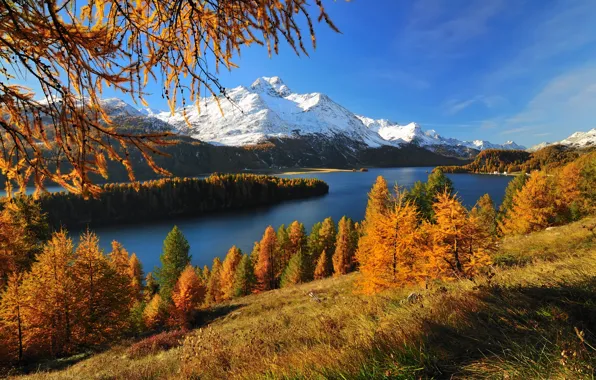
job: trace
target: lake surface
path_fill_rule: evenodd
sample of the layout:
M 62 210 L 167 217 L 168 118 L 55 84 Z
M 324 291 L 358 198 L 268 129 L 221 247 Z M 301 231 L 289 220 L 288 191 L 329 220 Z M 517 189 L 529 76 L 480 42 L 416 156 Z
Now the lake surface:
M 109 253 L 111 240 L 118 240 L 130 253 L 135 252 L 143 264 L 145 272 L 151 271 L 158 265 L 163 241 L 169 231 L 176 225 L 182 230 L 191 245 L 192 264 L 202 266 L 206 264 L 210 265 L 215 256 L 223 258 L 232 245 L 236 245 L 245 252 L 250 253 L 254 242 L 259 240 L 268 224 L 276 228 L 282 224 L 289 225 L 292 221 L 297 220 L 305 224 L 308 233 L 313 224 L 330 216 L 337 222 L 344 214 L 357 221 L 363 219 L 369 191 L 377 176 L 383 175 L 390 186 L 397 183 L 401 186 L 411 187 L 418 180 L 425 181 L 432 168 L 387 168 L 385 169 L 372 169 L 368 172 L 338 172 L 292 175 L 286 175 L 282 177 L 315 177 L 327 182 L 330 187 L 329 194 L 320 197 L 286 202 L 276 205 L 255 209 L 222 213 L 190 218 L 186 218 L 141 224 L 98 227 L 94 229 L 100 238 L 101 247 Z M 502 176 L 462 174 L 449 174 L 459 195 L 466 206 L 473 206 L 480 196 L 488 192 L 498 206 L 501 203 L 506 186 L 512 177 Z

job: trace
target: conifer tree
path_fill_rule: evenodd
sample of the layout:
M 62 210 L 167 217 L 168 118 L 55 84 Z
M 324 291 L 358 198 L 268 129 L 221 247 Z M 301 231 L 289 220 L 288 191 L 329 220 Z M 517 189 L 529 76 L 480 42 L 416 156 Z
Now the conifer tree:
M 161 267 L 156 270 L 157 277 L 160 287 L 160 293 L 161 297 L 164 301 L 169 302 L 172 290 L 185 267 L 190 264 L 191 258 L 189 251 L 190 247 L 188 242 L 179 228 L 176 226 L 169 232 L 164 241 L 162 253 L 160 257 Z
M 329 217 L 323 220 L 321 229 L 319 233 L 323 250 L 327 255 L 326 262 L 328 266 L 326 272 L 329 276 L 333 270 L 332 256 L 335 250 L 336 238 L 337 232 L 335 223 L 331 217 Z
M 305 225 L 297 221 L 295 221 L 288 227 L 289 245 L 290 257 L 296 254 L 299 252 L 303 252 L 307 250 L 307 240 L 306 231 L 304 226 Z
M 202 272 L 202 278 L 204 283 L 207 284 L 211 276 L 211 272 L 210 268 L 206 265 L 204 265 Z
M 4 350 L 8 351 L 11 360 L 15 358 L 20 362 L 22 361 L 24 349 L 24 331 L 26 328 L 23 319 L 22 311 L 24 306 L 24 296 L 21 290 L 21 283 L 22 275 L 19 273 L 13 273 L 9 276 L 7 286 L 0 295 L 0 337 L 4 337 L 3 342 Z
M 274 257 L 277 241 L 275 232 L 272 226 L 268 226 L 259 245 L 259 258 L 256 266 L 255 267 L 255 272 L 258 282 L 259 290 L 264 291 L 274 289 L 276 286 L 274 269 L 275 267 Z
M 497 213 L 495 209 L 493 201 L 489 194 L 484 194 L 478 201 L 472 210 L 472 211 L 479 219 L 480 223 L 486 226 L 487 229 L 491 235 L 496 235 L 497 231 Z
M 555 220 L 557 209 L 552 182 L 544 172 L 534 172 L 520 191 L 515 194 L 512 207 L 505 216 L 501 225 L 501 231 L 506 234 L 525 234 L 530 232 L 542 230 L 552 224 Z
M 156 293 L 151 299 L 146 306 L 143 312 L 143 318 L 145 325 L 146 329 L 150 330 L 154 330 L 163 325 L 166 317 L 166 309 L 163 301 L 159 293 Z
M 143 297 L 142 293 L 143 289 L 143 285 L 142 281 L 143 277 L 143 273 L 142 264 L 134 252 L 130 258 L 129 262 L 129 266 L 128 275 L 131 280 L 130 284 L 131 292 L 133 299 L 137 301 L 141 301 Z
M 275 285 L 279 284 L 280 279 L 283 272 L 291 256 L 291 244 L 289 234 L 289 228 L 286 228 L 283 223 L 278 229 L 276 235 L 277 240 L 276 245 L 274 257 L 274 267 Z
M 77 293 L 77 285 L 74 280 L 72 265 L 75 259 L 73 244 L 66 232 L 62 231 L 54 234 L 50 240 L 44 247 L 43 252 L 37 256 L 37 261 L 31 266 L 31 271 L 25 274 L 22 286 L 22 291 L 25 296 L 23 319 L 27 321 L 29 334 L 28 339 L 29 344 L 47 352 L 53 356 L 68 353 L 73 347 L 73 313 L 78 301 L 74 298 Z
M 435 168 L 428 177 L 426 184 L 419 181 L 415 183 L 411 190 L 405 193 L 405 200 L 413 202 L 417 208 L 419 213 L 424 220 L 432 221 L 434 217 L 433 203 L 437 200 L 437 196 L 445 192 L 449 193 L 453 193 L 453 183 L 444 173 L 441 169 Z
M 558 209 L 558 213 L 565 219 L 565 221 L 578 219 L 584 211 L 581 199 L 582 194 L 581 189 L 582 177 L 581 168 L 578 162 L 571 162 L 558 170 L 555 178 L 556 186 L 556 198 Z
M 499 209 L 498 218 L 500 222 L 512 207 L 513 205 L 513 200 L 515 196 L 523 187 L 527 181 L 528 177 L 524 174 L 521 174 L 514 177 L 508 184 L 506 188 L 505 193 L 503 200 Z
M 335 276 L 337 276 L 351 272 L 353 269 L 354 259 L 354 255 L 357 248 L 357 237 L 355 237 L 356 233 L 354 224 L 351 219 L 345 216 L 340 219 L 338 226 L 338 231 L 335 251 L 333 255 L 333 272 Z
M 361 231 L 362 235 L 359 240 L 357 251 L 355 257 L 359 267 L 366 263 L 371 255 L 376 242 L 376 231 L 380 229 L 380 225 L 386 217 L 390 204 L 391 196 L 387 187 L 387 183 L 383 177 L 379 176 L 368 194 L 368 201 L 364 220 L 361 225 Z
M 322 222 L 317 222 L 312 226 L 311 231 L 307 239 L 308 250 L 307 255 L 308 253 L 309 270 L 309 274 L 311 279 L 314 271 L 314 266 L 316 265 L 316 261 L 324 248 L 322 242 L 320 238 L 320 231 L 322 227 Z
M 251 259 L 248 255 L 244 254 L 241 259 L 236 272 L 234 284 L 234 296 L 238 297 L 247 295 L 251 294 L 257 284 L 257 280 L 254 272 L 254 268 Z
M 221 283 L 222 263 L 220 258 L 216 257 L 213 261 L 211 269 L 211 273 L 209 279 L 207 283 L 207 293 L 205 299 L 206 305 L 212 305 L 221 302 L 223 299 L 223 295 Z
M 130 258 L 128 253 L 126 249 L 118 242 L 114 240 L 111 244 L 112 250 L 109 255 L 110 261 L 114 269 L 118 274 L 124 278 L 129 278 L 130 266 Z
M 205 287 L 201 280 L 192 266 L 188 265 L 181 274 L 174 289 L 172 296 L 172 300 L 174 305 L 174 317 L 178 326 L 185 328 L 189 328 L 194 318 L 194 314 L 198 306 L 200 306 L 204 301 L 206 293 Z
M 259 242 L 254 242 L 252 252 L 251 250 L 250 257 L 250 258 L 254 268 L 256 266 L 259 259 L 259 256 L 260 246 Z
M 325 251 L 322 251 L 316 263 L 316 266 L 314 272 L 314 278 L 315 280 L 319 280 L 327 277 L 330 275 L 328 269 L 329 268 L 327 255 Z
M 76 301 L 71 314 L 73 323 L 72 330 L 74 338 L 78 344 L 89 345 L 101 343 L 122 333 L 126 330 L 130 308 L 134 302 L 131 298 L 130 282 L 127 274 L 122 275 L 116 271 L 121 267 L 115 265 L 114 255 L 110 255 L 111 263 L 99 247 L 99 238 L 94 234 L 88 231 L 81 235 L 80 240 L 75 252 L 76 258 L 72 266 L 73 280 L 76 285 L 76 290 L 74 294 Z M 124 253 L 122 257 L 128 258 L 128 254 L 122 249 Z
M 238 265 L 242 257 L 242 252 L 234 245 L 228 252 L 223 262 L 221 274 L 221 287 L 222 297 L 224 300 L 233 298 L 234 294 L 235 277 Z
M 306 278 L 307 264 L 302 251 L 299 251 L 293 255 L 288 264 L 282 276 L 281 283 L 281 288 L 305 282 Z
M 473 276 L 478 271 L 490 263 L 490 254 L 494 247 L 494 238 L 489 231 L 489 226 L 483 225 L 480 218 L 474 213 L 469 213 L 457 198 L 446 192 L 441 194 L 433 206 L 436 217 L 436 224 L 431 226 L 432 246 L 427 256 L 426 273 L 429 277 L 450 279 Z
M 159 292 L 159 285 L 152 272 L 148 272 L 145 278 L 145 285 L 143 295 L 145 302 L 149 302 L 153 297 L 153 296 Z
M 359 248 L 364 248 L 360 252 L 360 269 L 361 276 L 358 283 L 364 293 L 374 293 L 390 287 L 398 287 L 408 283 L 416 283 L 422 276 L 422 256 L 420 252 L 420 241 L 418 229 L 418 213 L 416 208 L 411 202 L 406 200 L 403 194 L 398 193 L 390 206 L 383 215 L 377 215 L 377 220 L 373 219 L 371 223 L 367 223 L 367 229 L 359 244 Z

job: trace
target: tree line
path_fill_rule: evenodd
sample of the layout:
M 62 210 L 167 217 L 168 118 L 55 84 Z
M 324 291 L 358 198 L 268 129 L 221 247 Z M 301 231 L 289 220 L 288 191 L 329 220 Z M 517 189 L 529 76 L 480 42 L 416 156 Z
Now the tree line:
M 95 198 L 86 199 L 80 194 L 63 192 L 43 194 L 40 199 L 41 208 L 48 214 L 49 222 L 54 228 L 78 226 L 90 224 L 94 225 L 121 222 L 132 222 L 162 219 L 179 216 L 194 216 L 216 211 L 229 210 L 273 204 L 283 201 L 321 195 L 328 193 L 329 186 L 321 180 L 309 178 L 282 178 L 271 176 L 248 174 L 214 174 L 205 179 L 191 178 L 167 178 L 143 182 L 112 184 L 103 185 L 100 194 Z
M 549 170 L 565 164 L 576 159 L 582 154 L 590 150 L 581 150 L 561 145 L 551 145 L 543 148 L 531 153 L 520 150 L 508 150 L 488 149 L 480 152 L 471 163 L 461 166 L 441 166 L 440 169 L 447 173 L 489 173 L 498 172 L 519 173 L 517 172 L 528 173 L 538 170 Z
M 232 245 L 223 260 L 215 257 L 212 265 L 199 268 L 191 265 L 190 246 L 180 229 L 174 227 L 164 240 L 159 267 L 144 276 L 141 264 L 135 254 L 130 255 L 118 242 L 113 242 L 111 252 L 104 254 L 99 247 L 97 237 L 91 232 L 84 232 L 76 246 L 64 231 L 49 233 L 46 217 L 38 204 L 29 198 L 8 199 L 0 214 L 0 245 L 1 259 L 0 338 L 5 344 L 0 347 L 0 360 L 6 362 L 38 359 L 45 356 L 62 356 L 103 345 L 122 338 L 167 329 L 192 328 L 197 322 L 201 311 L 233 298 L 358 271 L 354 290 L 368 294 L 416 283 L 425 283 L 428 287 L 447 280 L 472 277 L 490 271 L 498 238 L 504 235 L 523 234 L 577 219 L 596 211 L 596 153 L 590 153 L 550 173 L 540 172 L 515 177 L 509 184 L 501 207 L 497 211 L 488 193 L 481 197 L 473 208 L 467 209 L 459 200 L 451 182 L 440 169 L 433 171 L 426 182 L 419 182 L 409 189 L 389 186 L 383 177 L 378 177 L 370 192 L 364 220 L 358 224 L 344 216 L 337 224 L 330 218 L 314 224 L 308 234 L 302 222 L 294 221 L 288 226 L 268 226 L 249 254 Z

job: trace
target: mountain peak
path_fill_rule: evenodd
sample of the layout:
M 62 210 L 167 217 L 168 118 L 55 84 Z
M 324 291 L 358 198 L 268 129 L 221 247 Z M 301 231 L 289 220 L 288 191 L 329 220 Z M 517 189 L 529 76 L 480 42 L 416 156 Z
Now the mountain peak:
M 255 80 L 250 87 L 254 91 L 262 93 L 264 92 L 270 94 L 268 95 L 285 97 L 291 94 L 291 90 L 287 87 L 280 77 L 276 76 L 271 77 L 261 77 Z

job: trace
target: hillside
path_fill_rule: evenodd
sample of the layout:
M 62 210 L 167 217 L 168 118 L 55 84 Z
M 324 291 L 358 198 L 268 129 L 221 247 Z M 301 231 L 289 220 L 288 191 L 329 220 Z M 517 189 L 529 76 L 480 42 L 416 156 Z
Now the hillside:
M 494 258 L 495 268 L 492 276 L 423 287 L 410 287 L 369 296 L 354 294 L 352 284 L 358 273 L 241 298 L 224 304 L 204 315 L 202 328 L 190 332 L 182 347 L 142 355 L 143 351 L 131 351 L 128 345 L 120 345 L 89 357 L 81 356 L 46 363 L 41 369 L 54 367 L 57 371 L 48 373 L 42 371 L 26 378 L 36 379 L 123 378 L 132 379 L 187 378 L 193 375 L 206 379 L 223 378 L 557 378 L 592 378 L 596 364 L 596 218 L 592 217 L 574 223 L 525 236 L 505 238 Z
M 543 142 L 532 147 L 528 148 L 528 151 L 533 152 L 538 150 L 547 146 L 558 145 L 562 145 L 577 148 L 585 148 L 592 147 L 596 146 L 596 127 L 590 130 L 585 132 L 576 132 L 572 134 L 566 138 L 560 141 L 554 142 Z

